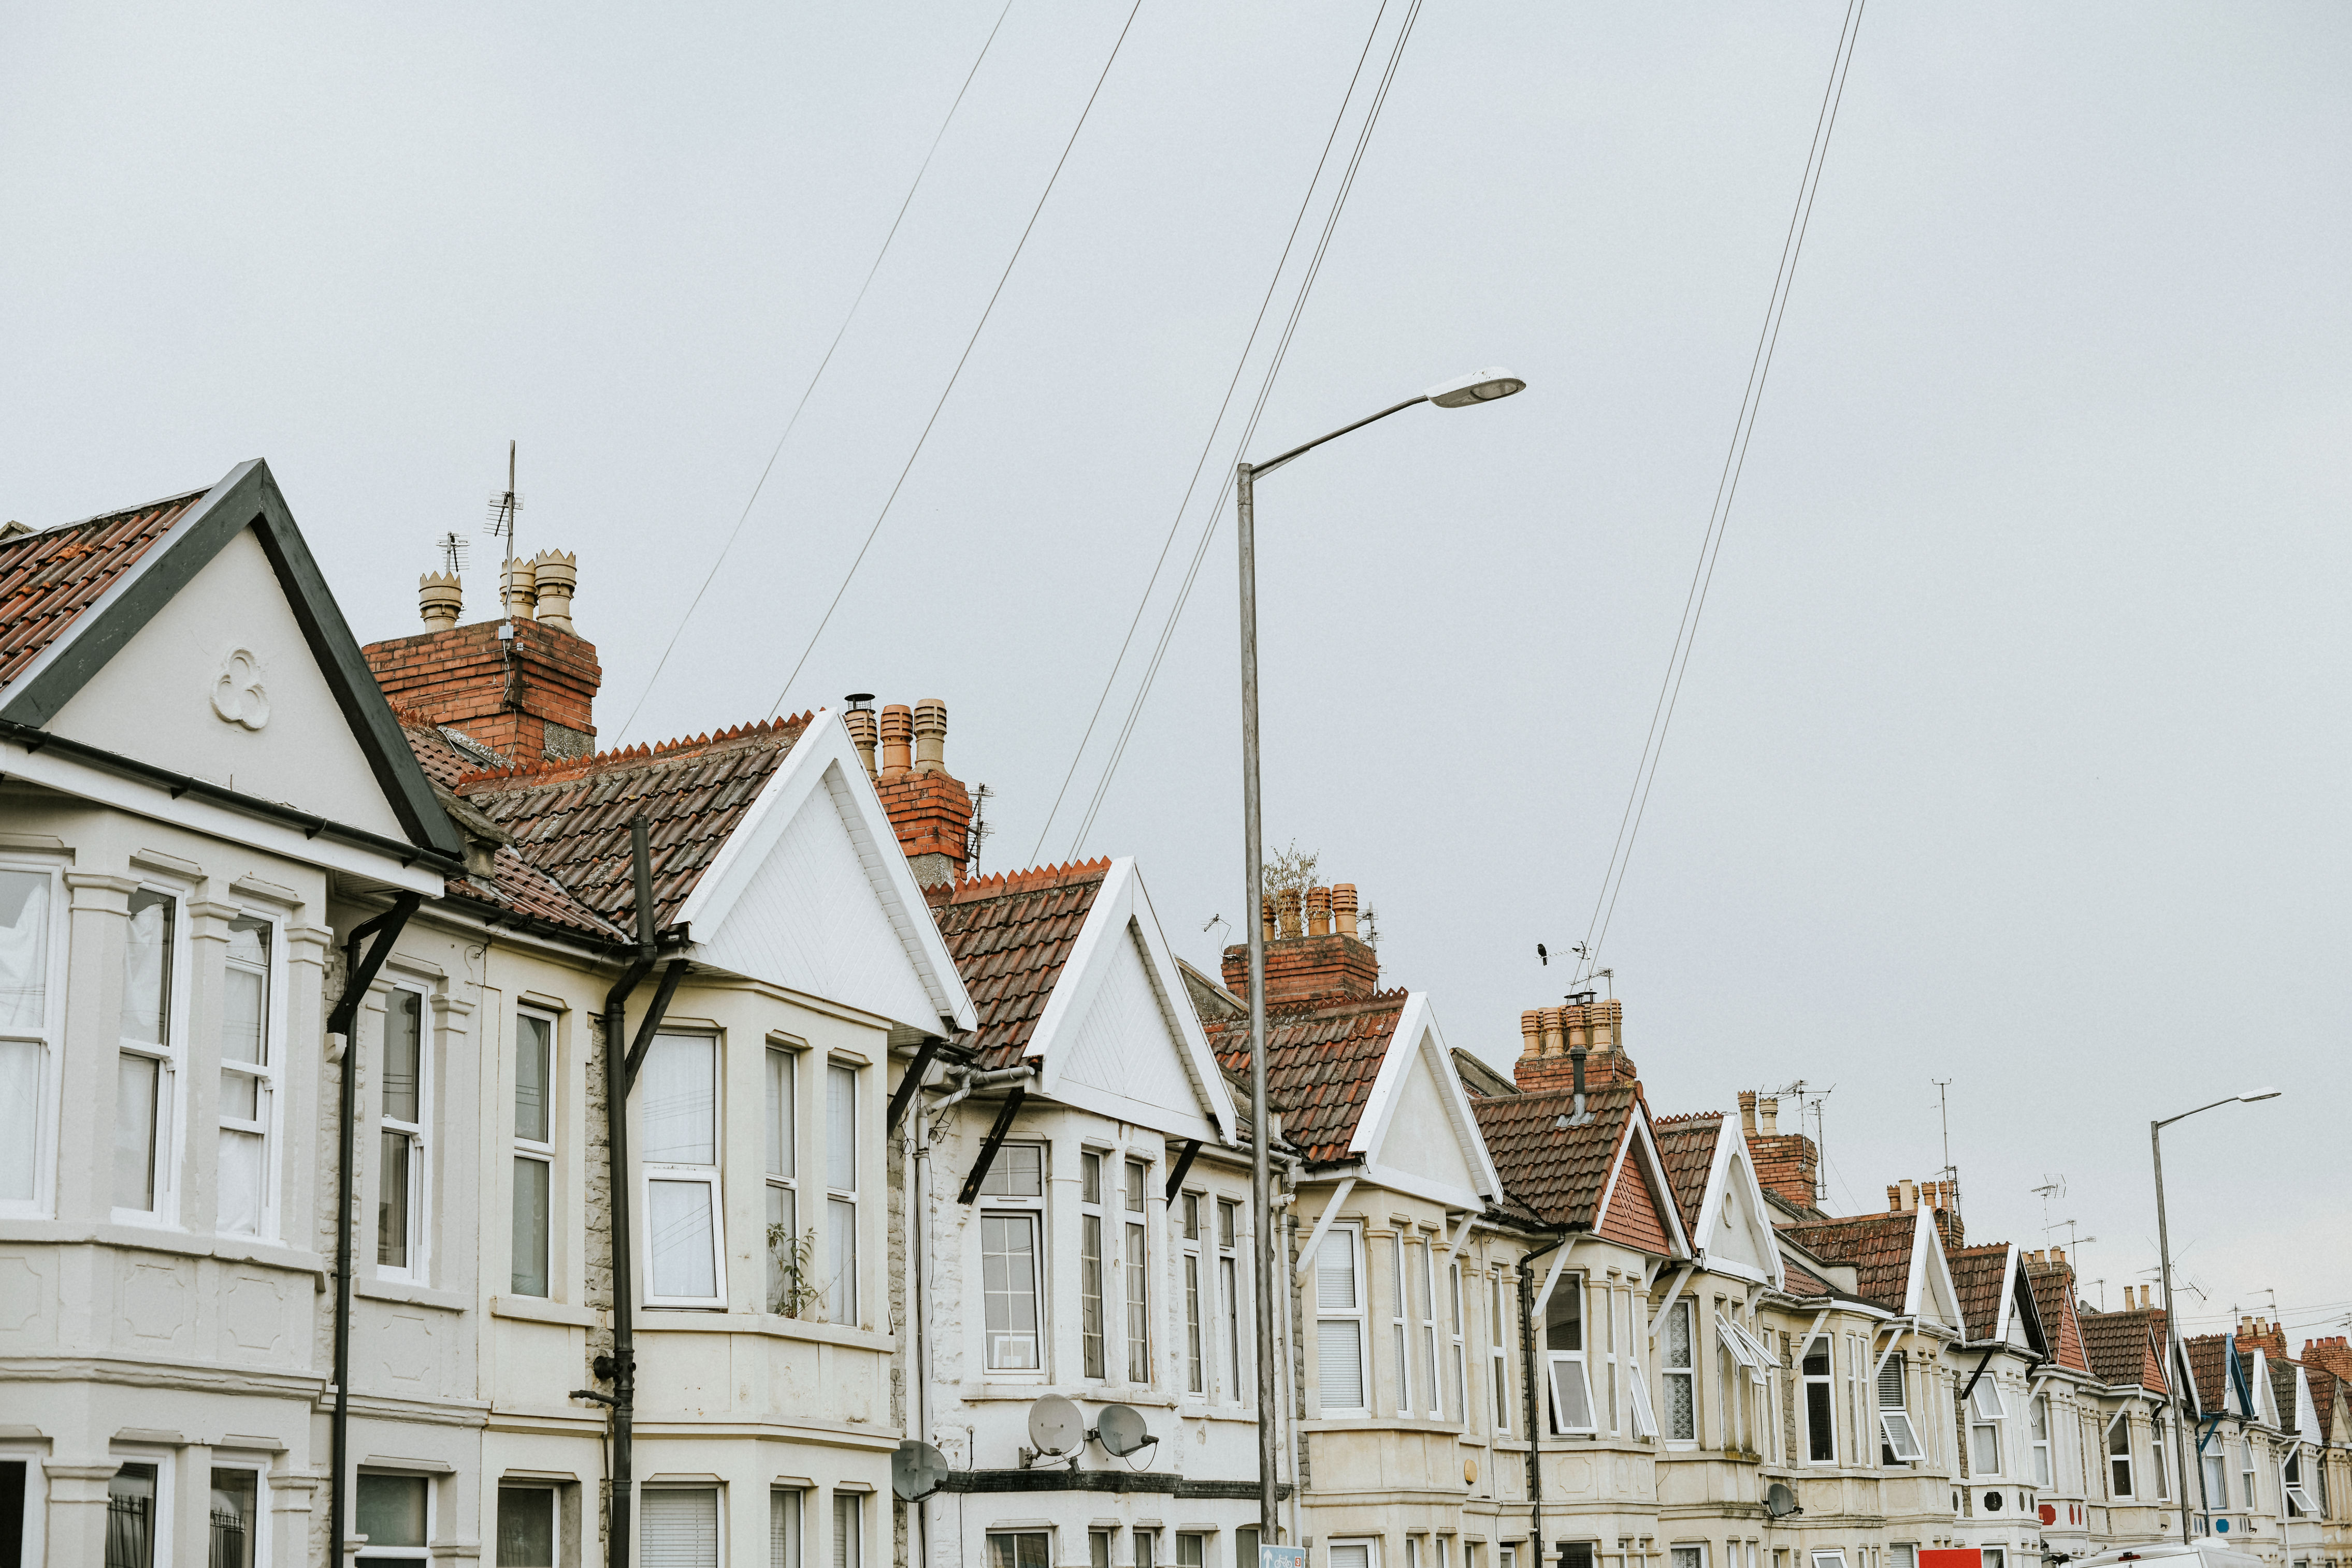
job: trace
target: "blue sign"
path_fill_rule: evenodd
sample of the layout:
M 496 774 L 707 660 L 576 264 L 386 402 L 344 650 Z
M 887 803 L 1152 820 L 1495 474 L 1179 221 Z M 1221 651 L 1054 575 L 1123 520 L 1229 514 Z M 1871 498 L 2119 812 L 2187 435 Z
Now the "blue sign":
M 2214 1521 L 2215 1528 L 2219 1532 L 2227 1533 L 2231 1528 L 2229 1520 L 2225 1518 Z
M 1306 1549 L 1297 1546 L 1260 1545 L 1258 1568 L 1307 1568 L 1307 1554 Z

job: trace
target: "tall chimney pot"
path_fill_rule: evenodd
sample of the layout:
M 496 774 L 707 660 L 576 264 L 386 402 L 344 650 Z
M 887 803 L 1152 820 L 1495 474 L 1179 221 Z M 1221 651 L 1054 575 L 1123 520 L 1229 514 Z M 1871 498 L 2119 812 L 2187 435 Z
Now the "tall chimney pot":
M 1538 1010 L 1541 1034 L 1541 1055 L 1548 1057 L 1558 1057 L 1565 1051 L 1563 1008 L 1552 1007 Z
M 1762 1097 L 1758 1102 L 1758 1114 L 1763 1134 L 1767 1136 L 1777 1136 L 1777 1120 L 1778 1102 L 1777 1097 Z
M 1301 935 L 1299 890 L 1294 886 L 1280 889 L 1276 895 L 1277 922 L 1279 936 L 1285 938 L 1296 937 Z
M 420 577 L 419 603 L 423 622 L 429 630 L 439 631 L 457 626 L 462 608 L 462 590 L 459 577 L 451 573 L 429 572 Z
M 1743 1091 L 1738 1095 L 1743 1132 L 1750 1137 L 1758 1134 L 1757 1111 L 1758 1093 L 1754 1091 Z
M 912 714 L 907 704 L 887 705 L 880 712 L 879 727 L 883 756 L 881 776 L 886 779 L 896 778 L 909 771 L 911 763 Z
M 1277 938 L 1276 900 L 1271 896 L 1263 897 L 1261 912 L 1263 942 L 1270 944 Z
M 877 725 L 875 713 L 868 708 L 852 708 L 843 714 L 843 722 L 871 780 L 877 773 Z
M 1358 935 L 1357 915 L 1358 907 L 1358 891 L 1353 883 L 1336 883 L 1330 887 L 1330 901 L 1335 928 L 1339 935 L 1353 937 Z
M 1899 1184 L 1902 1194 L 1902 1208 L 1907 1212 L 1916 1211 L 1919 1203 L 1919 1187 L 1912 1178 L 1903 1178 Z
M 1306 893 L 1306 914 L 1307 935 L 1319 936 L 1330 935 L 1331 931 L 1330 891 L 1327 886 L 1309 886 Z
M 577 580 L 576 555 L 551 549 L 539 554 L 531 563 L 536 597 L 536 618 L 541 623 L 565 632 L 574 632 L 571 611 Z
M 532 561 L 523 559 L 515 559 L 505 565 L 506 612 L 510 619 L 533 619 L 535 612 L 536 592 L 535 570 Z
M 941 699 L 932 698 L 920 700 L 915 706 L 913 716 L 915 744 L 914 771 L 919 774 L 944 772 L 943 748 L 947 727 L 947 706 Z
M 1540 1055 L 1540 1043 L 1541 1018 L 1540 1009 L 1526 1009 L 1521 1014 L 1522 1058 L 1535 1058 Z

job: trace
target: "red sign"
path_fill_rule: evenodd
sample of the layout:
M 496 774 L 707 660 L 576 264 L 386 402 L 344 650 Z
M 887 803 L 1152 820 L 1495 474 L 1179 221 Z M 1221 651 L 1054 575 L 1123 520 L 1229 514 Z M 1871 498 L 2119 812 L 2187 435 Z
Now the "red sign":
M 2038 1508 L 2038 1515 L 2042 1523 L 2046 1526 L 2055 1524 L 2057 1517 L 2057 1511 L 2053 1505 L 2043 1503 Z
M 1918 1552 L 1918 1568 L 1982 1568 L 1982 1553 L 1978 1548 L 1958 1548 L 1954 1549 L 1923 1549 Z

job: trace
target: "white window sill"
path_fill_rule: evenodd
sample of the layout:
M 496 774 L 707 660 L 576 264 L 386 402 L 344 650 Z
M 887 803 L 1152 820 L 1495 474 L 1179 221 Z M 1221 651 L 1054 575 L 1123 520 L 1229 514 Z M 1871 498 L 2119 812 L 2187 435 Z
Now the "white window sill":
M 35 1218 L 0 1217 L 0 1241 L 62 1245 L 101 1245 L 191 1257 L 214 1257 L 234 1261 L 244 1261 L 324 1277 L 328 1265 L 319 1256 L 265 1239 L 241 1235 L 207 1236 L 154 1225 L 109 1222 L 93 1225 Z
M 853 1326 L 761 1313 L 730 1312 L 709 1309 L 687 1309 L 642 1306 L 635 1324 L 637 1333 L 654 1333 L 757 1334 L 773 1338 L 798 1340 L 889 1354 L 898 1349 L 897 1336 Z
M 1173 1398 L 1145 1389 L 1089 1380 L 1080 1384 L 1041 1382 L 992 1382 L 962 1384 L 957 1390 L 957 1397 L 970 1403 L 1005 1401 L 1033 1402 L 1047 1393 L 1057 1393 L 1076 1401 L 1097 1404 L 1115 1402 L 1143 1408 L 1176 1409 L 1178 1404 Z
M 490 1312 L 494 1317 L 594 1330 L 604 1324 L 605 1314 L 569 1303 L 545 1298 L 504 1294 L 490 1298 Z
M 476 1303 L 460 1292 L 438 1289 L 402 1280 L 387 1279 L 361 1274 L 354 1277 L 353 1291 L 356 1297 L 431 1307 L 456 1312 L 465 1312 Z

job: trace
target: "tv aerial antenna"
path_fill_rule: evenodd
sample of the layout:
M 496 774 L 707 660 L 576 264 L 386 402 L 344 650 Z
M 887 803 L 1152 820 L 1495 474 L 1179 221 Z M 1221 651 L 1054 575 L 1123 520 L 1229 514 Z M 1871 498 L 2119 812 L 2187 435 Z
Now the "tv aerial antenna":
M 2063 1198 L 2066 1196 L 2066 1184 L 2064 1176 L 2045 1173 L 2043 1184 L 2030 1190 L 2042 1199 L 2043 1224 L 2042 1228 L 2045 1235 L 2061 1225 L 2072 1225 L 2072 1221 L 2051 1221 L 2049 1207 L 2053 1197 Z
M 503 541 L 504 547 L 499 593 L 502 608 L 510 617 L 510 569 L 515 558 L 517 517 L 523 501 L 516 489 L 516 442 L 510 439 L 508 482 L 505 490 L 490 496 L 485 532 Z
M 973 814 L 967 831 L 967 877 L 978 877 L 981 852 L 985 839 L 995 830 L 985 822 L 984 815 L 986 804 L 994 792 L 984 783 L 977 783 L 971 791 L 973 807 Z

